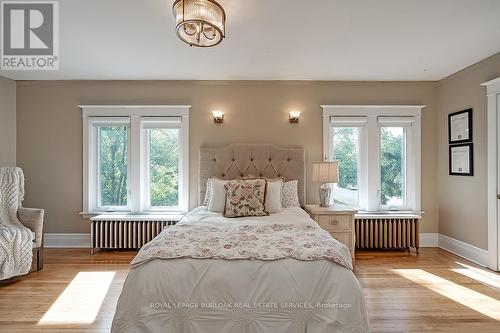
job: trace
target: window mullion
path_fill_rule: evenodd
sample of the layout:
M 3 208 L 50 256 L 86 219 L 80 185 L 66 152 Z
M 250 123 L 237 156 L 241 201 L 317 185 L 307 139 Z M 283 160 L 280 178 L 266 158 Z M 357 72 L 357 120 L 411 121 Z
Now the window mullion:
M 365 205 L 367 211 L 376 211 L 379 209 L 380 195 L 380 133 L 378 125 L 377 116 L 369 115 L 366 130 L 367 141 L 366 144 L 366 163 L 364 163 L 364 167 L 366 170 L 367 179 L 366 180 L 366 196 L 367 200 Z
M 358 172 L 359 206 L 363 210 L 367 210 L 368 202 L 368 165 L 368 144 L 369 140 L 367 127 L 365 123 L 366 126 L 360 127 L 359 134 L 359 142 L 358 149 L 359 155 L 358 168 Z
M 421 211 L 421 116 L 415 116 L 415 122 L 412 128 L 412 140 L 411 144 L 413 149 L 411 153 L 413 157 L 413 188 L 412 190 L 413 194 L 413 210 L 417 211 Z
M 142 196 L 141 176 L 141 117 L 133 114 L 130 118 L 130 124 L 129 159 L 128 163 L 129 173 L 129 182 L 128 195 L 130 202 L 130 208 L 131 212 L 138 212 L 142 211 L 142 204 L 141 200 Z
M 187 211 L 189 207 L 189 116 L 183 116 L 180 131 L 180 161 L 179 168 L 180 172 L 179 179 L 181 179 L 180 186 L 179 196 L 180 200 L 180 207 L 182 211 Z
M 141 152 L 140 165 L 140 199 L 141 211 L 146 211 L 150 209 L 150 185 L 149 154 L 150 144 L 149 140 L 150 130 L 146 125 L 145 118 L 141 119 L 140 140 L 140 148 Z

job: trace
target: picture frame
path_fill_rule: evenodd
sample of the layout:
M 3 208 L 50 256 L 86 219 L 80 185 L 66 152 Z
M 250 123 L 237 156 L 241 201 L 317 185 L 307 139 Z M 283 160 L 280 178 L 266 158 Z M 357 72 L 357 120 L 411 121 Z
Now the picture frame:
M 455 144 L 469 142 L 473 142 L 473 109 L 471 108 L 465 110 L 452 113 L 448 115 L 448 130 L 449 144 Z
M 449 175 L 462 176 L 474 176 L 473 149 L 473 143 L 463 143 L 465 144 L 449 145 Z

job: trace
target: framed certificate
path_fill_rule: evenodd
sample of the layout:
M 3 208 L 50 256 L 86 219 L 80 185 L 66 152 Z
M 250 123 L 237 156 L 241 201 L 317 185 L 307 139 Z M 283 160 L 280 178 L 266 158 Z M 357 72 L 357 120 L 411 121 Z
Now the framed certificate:
M 468 143 L 464 144 L 449 146 L 449 175 L 468 176 L 473 176 L 473 143 Z
M 449 114 L 448 119 L 448 125 L 449 143 L 452 144 L 468 142 L 471 142 L 473 137 L 472 113 L 472 109 L 465 110 Z

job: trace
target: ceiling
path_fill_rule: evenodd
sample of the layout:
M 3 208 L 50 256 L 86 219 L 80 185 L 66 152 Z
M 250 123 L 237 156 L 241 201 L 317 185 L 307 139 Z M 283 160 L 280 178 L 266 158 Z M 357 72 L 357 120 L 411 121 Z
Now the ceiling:
M 494 54 L 500 52 L 500 1 L 496 0 L 282 0 L 220 0 L 227 13 L 227 38 L 220 44 L 212 48 L 189 47 L 176 37 L 171 7 L 174 0 L 60 0 L 60 69 L 56 71 L 0 71 L 0 76 L 18 80 L 134 79 L 201 80 L 438 80 Z

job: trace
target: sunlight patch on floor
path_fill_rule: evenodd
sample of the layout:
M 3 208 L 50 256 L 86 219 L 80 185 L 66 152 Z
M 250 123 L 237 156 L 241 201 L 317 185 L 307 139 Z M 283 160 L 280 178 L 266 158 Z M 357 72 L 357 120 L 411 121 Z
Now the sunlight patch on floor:
M 483 269 L 474 267 L 469 265 L 458 262 L 455 263 L 460 265 L 465 268 L 451 269 L 454 272 L 464 275 L 470 278 L 490 286 L 496 288 L 500 288 L 500 274 L 493 273 Z
M 500 301 L 450 281 L 420 269 L 392 269 L 392 271 L 411 281 L 423 286 L 448 298 L 467 307 L 496 320 L 500 320 Z
M 96 318 L 102 303 L 113 280 L 116 272 L 79 272 L 58 298 L 40 320 L 38 325 L 51 324 L 69 324 L 73 323 L 82 324 L 88 324 L 93 323 Z

